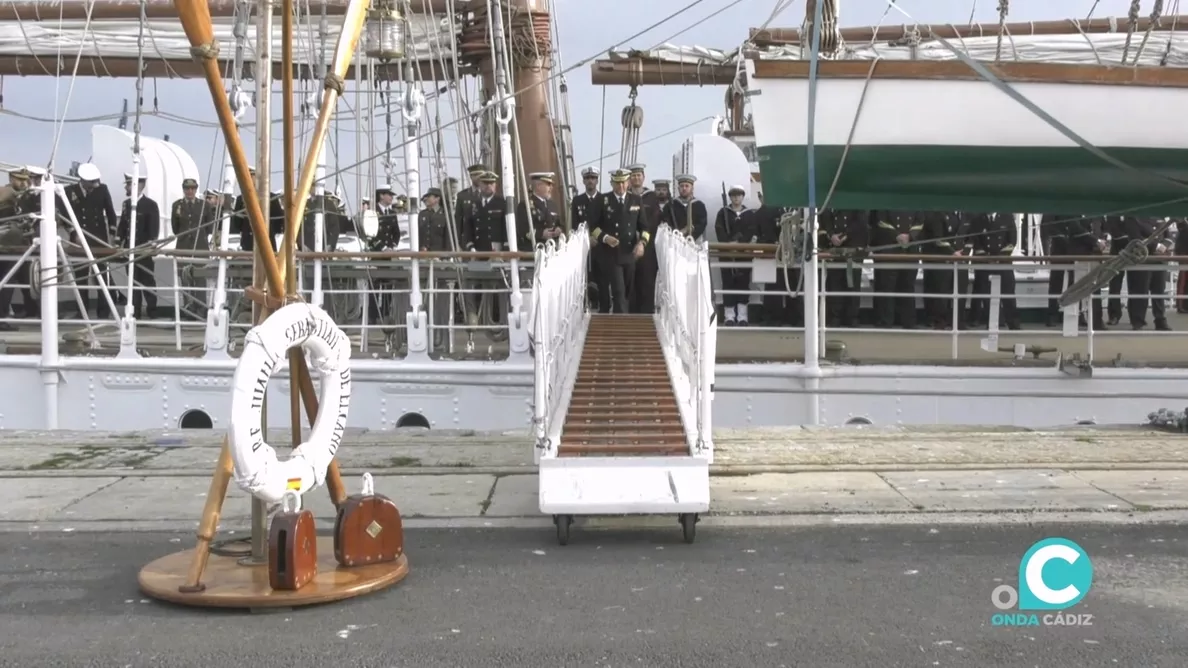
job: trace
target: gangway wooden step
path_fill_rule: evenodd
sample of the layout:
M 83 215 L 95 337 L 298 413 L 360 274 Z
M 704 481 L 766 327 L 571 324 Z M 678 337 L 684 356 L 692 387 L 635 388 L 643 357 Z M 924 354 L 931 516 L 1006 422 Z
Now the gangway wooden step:
M 591 318 L 558 451 L 559 457 L 615 456 L 680 456 L 689 454 L 687 441 L 652 316 L 616 315 L 591 315 Z

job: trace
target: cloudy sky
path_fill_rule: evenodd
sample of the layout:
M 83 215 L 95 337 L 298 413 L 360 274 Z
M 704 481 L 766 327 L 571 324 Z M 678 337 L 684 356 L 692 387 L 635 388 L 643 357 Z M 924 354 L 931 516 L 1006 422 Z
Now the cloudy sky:
M 592 57 L 678 9 L 684 0 L 553 0 L 558 17 L 562 59 L 567 69 Z M 646 109 L 640 160 L 655 166 L 653 177 L 668 170 L 672 156 L 686 136 L 710 127 L 705 118 L 721 112 L 724 90 L 720 88 L 641 88 L 638 102 Z M 65 99 L 69 79 L 7 77 L 3 83 L 3 108 L 33 117 L 75 119 L 120 111 L 124 99 L 135 100 L 135 79 L 78 79 L 68 108 L 54 99 Z M 147 84 L 149 105 L 154 92 L 161 110 L 199 122 L 190 124 L 150 117 L 143 124 L 145 134 L 159 137 L 167 134 L 193 156 L 204 185 L 217 171 L 222 152 L 214 130 L 201 124 L 215 119 L 206 86 L 200 81 L 158 81 Z M 777 0 L 744 0 L 706 22 L 702 19 L 729 5 L 732 0 L 708 0 L 624 46 L 644 50 L 663 42 L 734 49 L 746 38 L 748 29 L 763 24 Z M 603 89 L 590 84 L 589 66 L 581 66 L 566 75 L 577 165 L 598 161 L 600 154 L 616 151 L 620 142 L 619 113 L 627 98 L 627 88 L 606 88 L 605 140 L 599 126 L 603 115 Z M 0 162 L 45 164 L 56 125 L 0 114 Z M 1010 4 L 1010 20 L 1019 21 L 1083 17 L 1096 5 L 1094 16 L 1124 16 L 1130 3 L 1125 0 L 1018 0 Z M 915 21 L 964 23 L 970 20 L 990 22 L 997 20 L 996 0 L 900 0 L 899 4 Z M 844 25 L 900 24 L 912 22 L 882 0 L 842 0 L 841 8 Z M 90 122 L 66 122 L 56 163 L 62 170 L 73 160 L 86 160 L 90 154 Z M 771 26 L 796 27 L 803 19 L 804 1 L 794 2 Z M 337 158 L 340 168 L 367 157 L 356 153 L 353 138 L 341 142 Z M 358 186 L 350 172 L 342 185 L 350 201 Z M 245 142 L 251 151 L 255 138 L 245 129 Z M 690 123 L 690 129 L 660 137 Z M 612 156 L 603 163 L 609 168 L 618 163 Z M 1149 2 L 1143 2 L 1143 14 L 1150 12 Z M 446 153 L 457 156 L 457 149 L 447 147 Z M 353 120 L 343 132 L 353 133 Z

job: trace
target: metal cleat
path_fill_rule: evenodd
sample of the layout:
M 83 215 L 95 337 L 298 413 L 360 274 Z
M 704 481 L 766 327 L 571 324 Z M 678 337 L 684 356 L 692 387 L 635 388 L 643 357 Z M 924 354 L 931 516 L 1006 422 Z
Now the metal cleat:
M 1082 359 L 1080 353 L 1074 353 L 1066 359 L 1063 353 L 1058 356 L 1057 363 L 1057 369 L 1069 376 L 1080 378 L 1092 378 L 1092 360 Z

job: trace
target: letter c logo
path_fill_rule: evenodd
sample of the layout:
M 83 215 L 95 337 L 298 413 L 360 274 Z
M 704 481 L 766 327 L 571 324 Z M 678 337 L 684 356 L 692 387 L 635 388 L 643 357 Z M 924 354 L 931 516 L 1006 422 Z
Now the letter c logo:
M 1082 599 L 1091 586 L 1093 573 L 1092 565 L 1086 552 L 1074 542 L 1061 538 L 1051 538 L 1038 542 L 1029 549 L 1020 563 L 1019 582 L 1019 609 L 1024 610 L 1060 610 L 1070 607 Z

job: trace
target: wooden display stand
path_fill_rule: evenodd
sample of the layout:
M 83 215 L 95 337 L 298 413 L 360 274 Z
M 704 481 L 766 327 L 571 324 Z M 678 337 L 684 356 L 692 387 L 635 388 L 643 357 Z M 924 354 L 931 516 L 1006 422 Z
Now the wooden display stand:
M 246 294 L 259 306 L 257 324 L 272 310 L 298 299 L 296 291 L 295 254 L 306 203 L 313 184 L 318 148 L 323 144 L 341 89 L 339 85 L 349 68 L 366 16 L 367 1 L 352 2 L 345 17 L 311 145 L 295 191 L 293 181 L 293 66 L 292 62 L 293 0 L 283 0 L 283 13 L 285 196 L 284 267 L 280 266 L 271 246 L 268 226 L 224 88 L 208 5 L 204 0 L 175 0 L 174 4 L 197 59 L 201 60 L 255 238 L 256 248 L 257 282 Z M 233 470 L 229 441 L 225 438 L 202 512 L 196 547 L 157 559 L 142 568 L 137 581 L 147 596 L 183 605 L 226 608 L 293 607 L 345 599 L 386 588 L 402 580 L 408 574 L 408 558 L 403 554 L 395 561 L 345 568 L 335 562 L 333 538 L 318 537 L 318 576 L 296 591 L 275 591 L 270 587 L 267 563 L 242 565 L 238 556 L 221 556 L 210 553 Z M 293 445 L 301 443 L 300 415 L 302 404 L 311 426 L 320 409 L 312 379 L 300 349 L 294 349 L 289 359 Z M 346 501 L 346 492 L 336 460 L 326 472 L 326 486 L 336 508 Z M 267 192 L 268 174 L 261 174 Z

